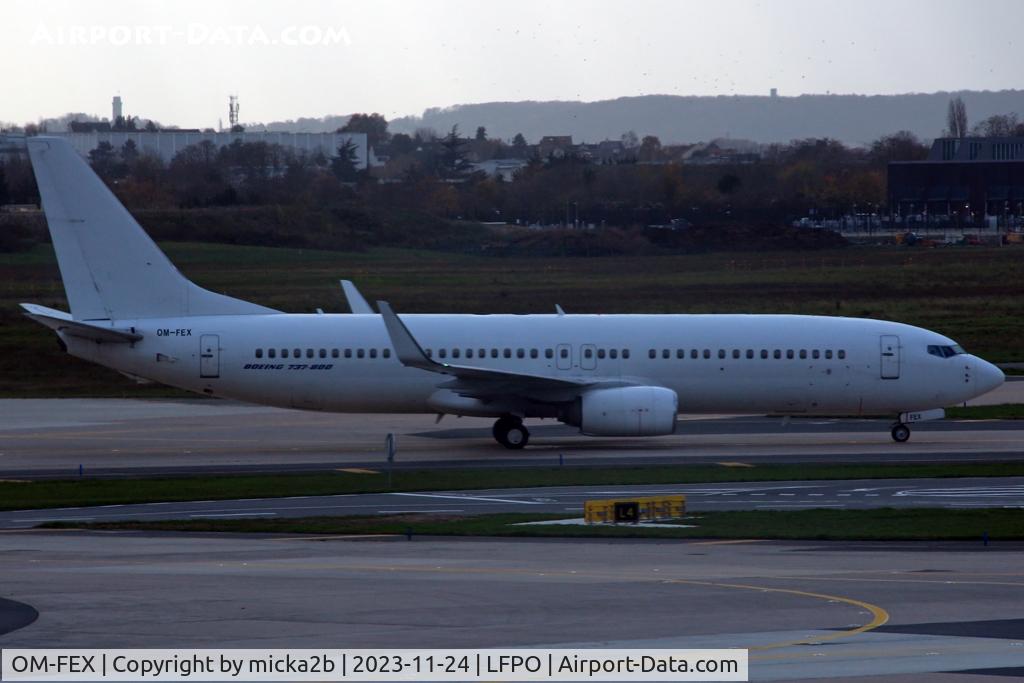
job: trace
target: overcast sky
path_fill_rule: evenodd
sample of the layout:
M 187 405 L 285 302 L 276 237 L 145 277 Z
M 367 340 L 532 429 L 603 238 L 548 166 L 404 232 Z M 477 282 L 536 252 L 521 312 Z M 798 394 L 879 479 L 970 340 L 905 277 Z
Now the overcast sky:
M 109 117 L 111 96 L 121 94 L 127 113 L 186 127 L 214 126 L 227 116 L 227 95 L 238 93 L 243 123 L 376 110 L 392 118 L 436 106 L 500 100 L 600 99 L 647 94 L 709 95 L 766 93 L 775 86 L 783 96 L 804 93 L 889 93 L 1021 88 L 1024 5 L 1020 0 L 759 0 L 631 0 L 399 1 L 249 0 L 242 2 L 178 0 L 4 0 L 0 13 L 0 121 L 22 123 L 75 110 Z

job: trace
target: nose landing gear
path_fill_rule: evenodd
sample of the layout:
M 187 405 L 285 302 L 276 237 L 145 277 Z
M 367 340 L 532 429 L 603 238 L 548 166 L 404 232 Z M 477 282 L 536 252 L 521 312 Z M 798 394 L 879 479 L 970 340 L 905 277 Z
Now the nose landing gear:
M 909 440 L 911 434 L 911 430 L 905 423 L 897 422 L 892 426 L 891 435 L 893 440 L 898 443 L 903 443 Z
M 493 426 L 492 433 L 497 442 L 509 449 L 516 450 L 524 448 L 527 444 L 529 440 L 529 432 L 522 423 L 521 419 L 515 416 L 506 416 L 497 420 Z

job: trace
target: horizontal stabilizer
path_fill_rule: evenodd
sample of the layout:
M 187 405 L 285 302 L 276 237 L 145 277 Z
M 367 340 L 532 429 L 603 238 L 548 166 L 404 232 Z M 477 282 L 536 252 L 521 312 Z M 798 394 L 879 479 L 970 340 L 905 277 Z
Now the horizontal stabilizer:
M 34 304 L 21 304 L 26 316 L 58 332 L 71 336 L 102 343 L 132 343 L 141 340 L 143 336 L 133 331 L 105 326 L 101 324 L 73 320 L 70 314 L 46 307 Z

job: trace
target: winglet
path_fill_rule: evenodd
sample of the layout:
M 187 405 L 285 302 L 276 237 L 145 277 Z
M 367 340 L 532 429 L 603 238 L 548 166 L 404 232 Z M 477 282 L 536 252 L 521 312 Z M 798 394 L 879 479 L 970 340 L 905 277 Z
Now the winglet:
M 437 372 L 443 366 L 427 357 L 423 350 L 404 324 L 393 311 L 388 303 L 384 301 L 377 301 L 378 308 L 399 361 L 405 366 L 425 369 Z
M 352 281 L 342 279 L 340 283 L 352 314 L 373 314 L 374 312 L 366 300 L 361 294 L 355 285 Z
M 565 312 L 559 304 L 555 304 L 555 305 L 556 312 L 559 317 L 565 316 Z

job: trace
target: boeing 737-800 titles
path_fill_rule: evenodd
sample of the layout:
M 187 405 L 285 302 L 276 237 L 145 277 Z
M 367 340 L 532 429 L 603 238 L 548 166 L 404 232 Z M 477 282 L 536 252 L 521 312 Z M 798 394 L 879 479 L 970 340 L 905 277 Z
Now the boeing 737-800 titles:
M 43 136 L 24 139 L 36 178 L 71 312 L 23 303 L 26 315 L 55 330 L 70 354 L 139 377 L 208 395 L 289 408 L 342 412 L 410 412 L 495 417 L 494 438 L 508 448 L 522 448 L 530 438 L 522 418 L 555 418 L 593 436 L 653 436 L 674 433 L 679 413 L 864 414 L 896 415 L 891 435 L 897 442 L 909 439 L 908 422 L 942 416 L 942 408 L 986 393 L 1004 382 L 1003 372 L 940 334 L 903 324 L 869 319 L 784 315 L 563 315 L 398 315 L 383 301 L 375 314 L 349 283 L 345 285 L 353 314 L 288 314 L 203 289 L 183 276 L 64 138 Z

